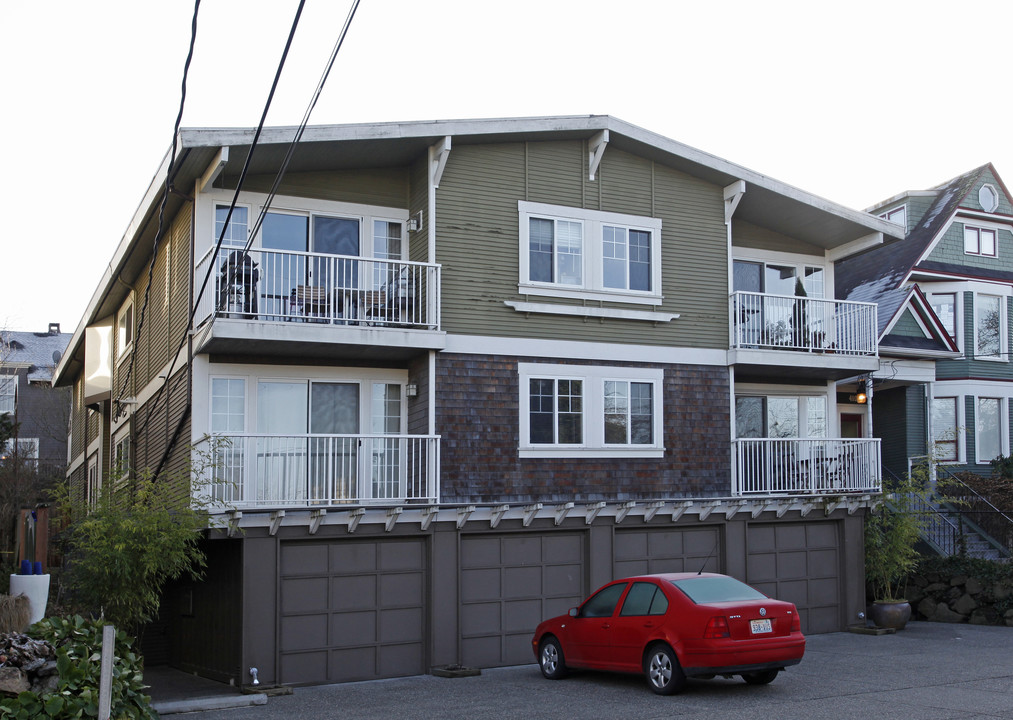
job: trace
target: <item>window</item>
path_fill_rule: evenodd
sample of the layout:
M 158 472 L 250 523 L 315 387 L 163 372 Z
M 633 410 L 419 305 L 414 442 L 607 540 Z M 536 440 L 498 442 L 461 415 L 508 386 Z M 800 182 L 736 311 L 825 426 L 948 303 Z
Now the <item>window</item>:
M 249 209 L 244 206 L 236 206 L 233 210 L 228 226 L 223 237 L 222 233 L 229 211 L 229 205 L 217 204 L 215 208 L 215 234 L 213 242 L 217 243 L 218 239 L 222 237 L 222 247 L 245 248 L 248 241 L 248 217 Z
M 668 601 L 663 592 L 655 584 L 646 582 L 634 582 L 627 596 L 620 611 L 620 616 L 633 616 L 664 615 L 668 608 Z
M 995 398 L 980 397 L 977 401 L 976 420 L 976 461 L 980 464 L 987 463 L 1003 453 L 1002 411 L 1003 399 Z
M 87 480 L 88 502 L 92 507 L 97 506 L 100 499 L 101 487 L 101 481 L 98 469 L 98 463 L 97 456 L 93 455 L 88 459 L 87 470 Z
M 977 358 L 1003 360 L 1007 359 L 1002 355 L 1005 335 L 1002 321 L 1004 298 L 997 296 L 980 294 L 975 296 L 974 316 L 975 320 L 975 354 Z
M 957 428 L 957 397 L 937 397 L 932 399 L 932 433 L 936 459 L 940 461 L 956 461 L 958 457 Z
M 901 206 L 901 207 L 893 209 L 879 215 L 879 217 L 900 225 L 906 227 L 906 206 Z
M 113 459 L 114 463 L 113 476 L 118 479 L 122 480 L 128 477 L 131 465 L 130 448 L 130 439 L 129 430 L 121 435 L 115 442 Z
M 33 465 L 37 464 L 39 457 L 39 442 L 38 438 L 8 438 L 0 450 L 0 460 L 5 460 L 16 458 L 22 462 L 28 464 Z
M 648 445 L 653 442 L 653 389 L 651 383 L 607 380 L 604 384 L 605 399 L 604 434 L 606 444 L 635 444 Z
M 661 219 L 627 215 L 521 201 L 518 204 L 520 220 L 520 286 L 524 293 L 595 299 L 619 299 L 625 302 L 661 304 L 660 271 Z
M 822 396 L 758 396 L 736 395 L 736 438 L 819 438 L 826 437 L 827 427 L 827 411 L 826 398 Z
M 586 618 L 611 617 L 621 596 L 627 585 L 626 583 L 618 583 L 604 588 L 587 600 L 581 608 L 580 617 Z
M 583 381 L 578 379 L 533 378 L 529 381 L 530 395 L 530 444 L 551 444 L 556 445 L 581 444 L 583 437 L 582 421 L 583 417 L 582 395 L 583 391 Z
M 132 298 L 123 307 L 120 311 L 117 321 L 117 358 L 121 357 L 127 353 L 132 349 L 133 334 L 134 330 L 133 303 Z
M 18 375 L 0 375 L 0 414 L 7 413 L 13 414 L 15 412 L 18 381 Z
M 989 184 L 983 184 L 979 190 L 978 196 L 979 202 L 985 212 L 993 212 L 998 209 L 999 197 L 997 192 L 993 186 Z
M 211 390 L 211 431 L 216 433 L 245 432 L 245 419 L 246 387 L 245 380 L 241 378 L 227 378 L 217 377 L 212 379 Z
M 948 335 L 953 339 L 957 339 L 956 316 L 956 293 L 941 293 L 939 294 L 930 294 L 928 297 L 930 305 L 942 324 Z
M 663 371 L 659 369 L 519 363 L 520 409 L 520 457 L 552 456 L 557 457 L 619 457 L 623 456 L 660 457 L 663 453 L 661 442 L 661 400 Z
M 997 253 L 996 238 L 996 230 L 969 226 L 964 226 L 964 248 L 965 254 L 971 254 L 995 257 Z

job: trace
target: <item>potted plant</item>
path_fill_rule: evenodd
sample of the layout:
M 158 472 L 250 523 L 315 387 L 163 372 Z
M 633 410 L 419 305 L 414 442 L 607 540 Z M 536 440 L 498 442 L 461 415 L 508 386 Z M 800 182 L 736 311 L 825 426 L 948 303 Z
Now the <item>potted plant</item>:
M 911 608 L 903 593 L 906 580 L 918 563 L 919 555 L 916 545 L 927 522 L 928 492 L 926 480 L 917 473 L 893 483 L 880 505 L 867 515 L 865 526 L 865 572 L 867 584 L 871 591 L 873 601 L 869 608 L 869 617 L 877 627 L 903 629 L 911 615 Z

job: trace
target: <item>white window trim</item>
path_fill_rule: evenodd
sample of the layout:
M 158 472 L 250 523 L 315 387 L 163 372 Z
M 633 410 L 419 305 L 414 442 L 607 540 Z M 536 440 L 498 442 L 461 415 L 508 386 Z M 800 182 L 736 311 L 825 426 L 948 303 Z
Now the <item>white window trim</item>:
M 962 330 L 963 321 L 962 317 L 963 299 L 963 294 L 962 290 L 955 288 L 949 288 L 945 290 L 937 289 L 931 292 L 928 287 L 923 287 L 930 306 L 932 306 L 932 298 L 936 296 L 947 295 L 952 295 L 954 298 L 954 334 L 953 339 L 959 350 L 963 353 L 963 343 Z
M 519 246 L 519 278 L 518 289 L 521 294 L 600 301 L 599 300 L 641 304 L 660 305 L 663 301 L 661 282 L 661 237 L 662 219 L 524 201 L 518 201 L 520 241 Z M 530 219 L 532 217 L 579 222 L 582 226 L 582 286 L 570 286 L 529 280 L 530 272 L 529 239 Z M 604 287 L 603 237 L 602 230 L 603 225 L 615 225 L 628 229 L 643 230 L 651 233 L 651 291 L 619 290 Z
M 3 393 L 2 398 L 10 398 L 10 410 L 6 409 L 5 405 L 0 406 L 0 414 L 15 414 L 17 407 L 17 393 L 19 381 L 17 374 L 9 374 L 5 373 L 0 375 L 0 382 L 3 386 L 12 388 L 12 392 L 8 393 Z
M 570 458 L 585 457 L 596 458 L 663 457 L 664 414 L 662 405 L 664 370 L 654 368 L 631 368 L 538 363 L 518 363 L 519 391 L 519 458 Z M 529 379 L 552 379 L 581 380 L 583 384 L 582 445 L 547 445 L 530 443 L 530 408 Z M 632 445 L 604 444 L 604 384 L 605 380 L 652 382 L 653 425 L 654 441 L 651 445 Z
M 988 466 L 992 459 L 981 460 L 980 433 L 978 429 L 979 415 L 979 402 L 983 399 L 993 399 L 999 401 L 998 415 L 999 419 L 1000 453 L 1005 456 L 1009 455 L 1008 399 L 1004 396 L 983 394 L 974 396 L 975 434 L 975 465 Z
M 135 307 L 134 296 L 132 290 L 127 299 L 121 306 L 116 315 L 116 323 L 115 328 L 117 353 L 116 358 L 118 363 L 120 362 L 132 352 L 135 344 L 136 320 L 133 311 Z M 130 342 L 125 344 L 121 342 L 120 333 L 120 325 L 122 318 L 126 315 L 128 311 L 131 313 L 130 322 Z
M 1007 299 L 1005 295 L 999 294 L 975 292 L 973 301 L 974 323 L 973 328 L 974 360 L 1009 363 L 1009 358 L 1007 332 L 1007 313 L 1006 309 Z M 999 299 L 999 328 L 1000 332 L 999 343 L 999 355 L 986 355 L 979 353 L 978 340 L 979 311 L 981 306 L 977 300 L 981 297 L 989 297 Z
M 127 467 L 125 471 L 114 476 L 115 483 L 125 479 L 130 475 L 131 458 L 134 449 L 130 440 L 130 433 L 129 424 L 125 427 L 123 427 L 113 436 L 112 445 L 112 466 L 111 475 L 122 469 L 118 467 L 119 459 L 119 446 L 123 441 L 127 441 Z
M 1001 196 L 997 189 L 990 183 L 983 183 L 978 190 L 978 200 L 984 212 L 993 213 L 998 210 L 999 203 Z M 995 205 L 987 209 L 981 199 L 982 193 L 987 189 L 991 191 L 995 200 Z
M 878 217 L 898 225 L 905 228 L 907 224 L 907 204 L 904 204 L 891 209 L 878 215 Z M 903 220 L 899 221 L 892 219 L 890 216 L 898 213 L 902 213 Z
M 932 418 L 932 404 L 935 400 L 953 398 L 955 402 L 955 417 L 956 435 L 955 440 L 956 458 L 952 460 L 938 460 L 939 464 L 950 465 L 960 465 L 966 463 L 965 408 L 965 395 L 958 391 L 941 387 L 937 392 L 933 392 L 930 399 L 929 412 L 929 417 Z M 928 442 L 931 447 L 931 453 L 935 455 L 936 437 L 936 429 L 931 426 Z

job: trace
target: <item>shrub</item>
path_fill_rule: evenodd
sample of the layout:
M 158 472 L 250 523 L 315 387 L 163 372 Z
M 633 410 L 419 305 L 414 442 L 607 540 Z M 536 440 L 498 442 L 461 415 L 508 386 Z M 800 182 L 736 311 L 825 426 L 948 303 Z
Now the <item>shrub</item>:
M 29 636 L 49 641 L 56 648 L 59 683 L 56 692 L 39 695 L 33 692 L 22 692 L 17 697 L 0 700 L 0 719 L 23 720 L 46 718 L 57 720 L 98 716 L 103 622 L 86 620 L 79 616 L 69 618 L 47 618 L 29 628 Z M 122 630 L 116 633 L 111 692 L 111 718 L 124 719 L 155 720 L 159 716 L 150 708 L 150 698 L 143 693 L 142 659 L 132 648 L 133 640 Z

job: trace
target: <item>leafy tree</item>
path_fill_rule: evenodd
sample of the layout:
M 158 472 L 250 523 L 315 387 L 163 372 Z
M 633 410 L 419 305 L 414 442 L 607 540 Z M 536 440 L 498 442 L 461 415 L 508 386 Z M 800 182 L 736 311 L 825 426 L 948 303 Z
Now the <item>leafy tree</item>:
M 94 616 L 100 616 L 136 635 L 143 625 L 157 615 L 162 588 L 168 583 L 185 575 L 199 580 L 207 562 L 199 541 L 208 526 L 213 503 L 200 487 L 202 472 L 191 473 L 189 468 L 182 473 L 157 478 L 148 470 L 137 472 L 132 479 L 108 484 L 94 504 L 89 504 L 64 483 L 59 490 L 59 503 L 62 517 L 69 519 L 64 585 L 69 592 L 71 602 Z

